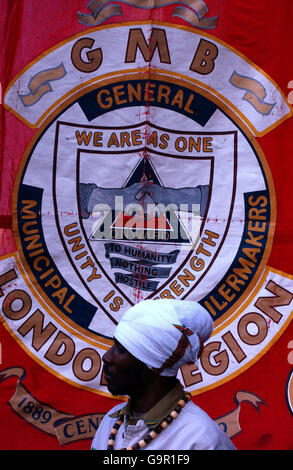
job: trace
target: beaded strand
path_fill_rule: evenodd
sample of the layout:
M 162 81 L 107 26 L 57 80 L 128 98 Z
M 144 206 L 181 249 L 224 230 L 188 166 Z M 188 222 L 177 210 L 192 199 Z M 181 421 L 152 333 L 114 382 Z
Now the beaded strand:
M 126 448 L 120 449 L 121 450 L 138 450 L 143 448 L 153 440 L 165 429 L 175 420 L 187 402 L 191 399 L 191 395 L 187 392 L 184 397 L 179 400 L 175 408 L 165 417 L 161 423 L 156 426 L 154 430 L 150 430 L 146 437 L 140 440 L 135 444 Z M 116 422 L 110 432 L 107 450 L 114 450 L 115 440 L 118 431 L 124 419 L 119 418 Z

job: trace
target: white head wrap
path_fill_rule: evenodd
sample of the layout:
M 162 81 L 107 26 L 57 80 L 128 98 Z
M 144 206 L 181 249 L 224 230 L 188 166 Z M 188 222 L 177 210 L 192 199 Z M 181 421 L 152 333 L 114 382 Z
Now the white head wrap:
M 176 375 L 179 368 L 190 361 L 196 362 L 200 348 L 200 341 L 205 342 L 211 335 L 213 328 L 213 321 L 209 313 L 197 302 L 165 299 L 142 301 L 132 307 L 124 314 L 114 332 L 114 337 L 135 357 L 160 374 L 166 376 Z

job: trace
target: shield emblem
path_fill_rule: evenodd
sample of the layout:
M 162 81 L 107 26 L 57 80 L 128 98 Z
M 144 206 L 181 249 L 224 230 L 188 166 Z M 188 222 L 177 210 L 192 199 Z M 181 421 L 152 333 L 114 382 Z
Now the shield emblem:
M 159 296 L 179 271 L 183 269 L 187 261 L 201 249 L 200 238 L 210 223 L 218 223 L 217 238 L 221 236 L 222 242 L 227 232 L 235 197 L 235 184 L 237 156 L 235 150 L 235 132 L 185 132 L 159 127 L 147 122 L 123 128 L 83 126 L 59 122 L 57 132 L 58 136 L 55 157 L 55 186 L 54 197 L 60 232 L 72 264 L 85 283 L 93 266 L 86 264 L 88 253 L 93 264 L 97 267 L 92 279 L 101 272 L 106 279 L 104 295 L 116 289 L 130 305 L 135 301 Z M 70 201 L 71 210 L 77 215 L 75 223 L 67 224 L 66 217 L 58 216 L 67 212 L 66 202 Z M 68 173 L 75 176 L 76 187 L 63 183 Z M 216 253 L 209 256 L 207 267 L 211 264 Z M 223 187 L 227 196 L 223 201 Z M 97 145 L 103 139 L 103 146 Z M 97 296 L 93 288 L 92 295 Z

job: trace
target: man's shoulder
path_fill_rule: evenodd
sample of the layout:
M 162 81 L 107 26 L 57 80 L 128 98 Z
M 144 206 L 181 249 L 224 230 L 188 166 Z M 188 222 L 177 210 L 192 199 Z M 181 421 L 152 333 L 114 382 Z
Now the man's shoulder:
M 104 416 L 97 430 L 93 439 L 91 448 L 94 450 L 106 450 L 107 448 L 109 433 L 114 423 L 117 418 L 112 417 L 110 415 L 118 413 L 125 405 L 125 401 L 116 405 L 109 410 Z
M 185 406 L 183 410 L 185 414 L 190 416 L 190 420 L 198 422 L 206 422 L 208 423 L 213 420 L 210 417 L 205 411 L 192 401 L 189 401 Z
M 232 449 L 234 446 L 226 434 L 214 420 L 202 409 L 197 405 L 191 401 L 184 407 L 185 421 L 185 428 L 186 432 L 191 432 L 195 434 L 200 442 L 201 438 L 206 449 Z

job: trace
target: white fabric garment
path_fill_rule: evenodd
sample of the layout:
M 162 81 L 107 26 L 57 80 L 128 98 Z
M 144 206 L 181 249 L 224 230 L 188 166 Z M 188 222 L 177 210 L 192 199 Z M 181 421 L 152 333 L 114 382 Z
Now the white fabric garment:
M 164 299 L 142 301 L 129 309 L 123 316 L 114 332 L 114 336 L 131 354 L 151 368 L 157 369 L 158 373 L 165 376 L 175 376 L 180 367 L 189 362 L 197 362 L 200 345 L 200 340 L 204 343 L 210 336 L 213 329 L 213 321 L 209 313 L 198 303 L 191 301 Z
M 189 401 L 175 420 L 144 448 L 140 449 L 149 451 L 154 450 L 237 450 L 229 438 L 216 422 L 211 419 L 207 414 L 191 401 Z M 149 429 L 141 418 L 136 425 L 126 425 L 126 417 L 123 423 L 120 427 L 116 436 L 114 450 L 133 445 L 146 436 Z M 98 429 L 92 442 L 92 450 L 106 450 L 110 432 L 117 419 L 109 416 L 126 405 L 123 403 L 114 407 L 103 419 Z

